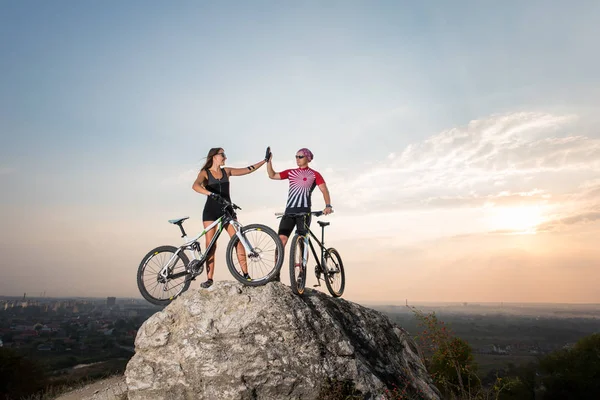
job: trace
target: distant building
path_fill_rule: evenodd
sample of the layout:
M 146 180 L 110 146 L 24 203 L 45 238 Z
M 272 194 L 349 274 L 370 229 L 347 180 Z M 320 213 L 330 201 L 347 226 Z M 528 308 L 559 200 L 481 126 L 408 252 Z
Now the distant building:
M 116 302 L 116 297 L 107 297 L 107 304 L 106 302 L 107 307 L 111 307 L 115 306 Z
M 43 343 L 45 344 L 40 344 L 37 346 L 37 350 L 42 351 L 50 351 L 54 348 L 52 348 L 52 344 L 48 343 Z
M 502 348 L 502 346 L 497 346 L 494 344 L 493 346 L 492 344 L 493 350 L 492 352 L 496 354 L 509 354 L 510 346 L 506 346 L 505 348 Z

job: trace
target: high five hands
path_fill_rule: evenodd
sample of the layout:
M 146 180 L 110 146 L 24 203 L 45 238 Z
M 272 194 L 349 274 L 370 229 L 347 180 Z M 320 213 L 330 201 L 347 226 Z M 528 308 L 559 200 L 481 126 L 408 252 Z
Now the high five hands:
M 272 154 L 270 150 L 270 146 L 266 148 L 265 159 L 266 162 L 270 161 L 270 160 L 272 156 Z

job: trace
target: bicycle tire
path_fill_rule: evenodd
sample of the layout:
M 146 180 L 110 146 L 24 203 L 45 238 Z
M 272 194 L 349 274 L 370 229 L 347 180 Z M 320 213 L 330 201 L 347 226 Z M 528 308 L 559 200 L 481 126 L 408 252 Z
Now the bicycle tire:
M 247 286 L 261 286 L 271 281 L 274 277 L 278 275 L 283 261 L 283 246 L 281 240 L 275 231 L 269 227 L 261 224 L 252 224 L 243 227 L 241 230 L 242 233 L 258 253 L 258 257 L 252 257 L 246 254 L 246 263 L 251 280 L 244 278 L 239 258 L 233 256 L 237 254 L 236 249 L 240 241 L 237 235 L 231 238 L 226 250 L 226 260 L 228 268 L 232 276 L 238 281 Z
M 302 295 L 305 291 L 306 279 L 306 265 L 303 265 L 303 253 L 304 237 L 295 233 L 291 243 L 289 264 L 290 282 L 290 286 L 293 292 L 298 295 Z M 300 268 L 297 274 L 296 272 L 296 268 L 298 264 L 300 264 Z
M 333 297 L 339 297 L 343 294 L 345 286 L 345 274 L 341 257 L 338 251 L 334 248 L 329 248 L 326 252 L 325 258 L 326 264 L 324 267 L 323 276 L 328 290 Z M 336 290 L 334 286 L 334 279 L 339 275 L 340 281 L 339 288 Z M 329 266 L 329 260 L 333 261 L 333 266 Z
M 177 297 L 189 289 L 191 282 L 190 275 L 186 274 L 181 277 L 183 281 L 175 286 L 176 290 L 172 293 L 168 293 L 166 297 L 155 295 L 156 289 L 160 289 L 160 286 L 163 285 L 161 293 L 167 293 L 164 289 L 169 282 L 169 278 L 164 284 L 158 281 L 158 274 L 165 264 L 179 248 L 172 246 L 160 246 L 150 251 L 142 260 L 139 266 L 137 274 L 137 280 L 138 288 L 144 299 L 155 305 L 164 306 L 168 305 Z M 177 254 L 173 267 L 173 272 L 181 268 L 185 269 L 189 263 L 189 259 L 183 251 Z M 158 265 L 157 270 L 153 271 L 149 274 L 149 279 L 144 279 L 144 274 L 151 265 Z M 153 287 L 148 286 L 153 282 L 157 284 Z M 158 258 L 162 253 L 165 256 Z M 153 263 L 156 258 L 157 262 Z M 184 272 L 180 270 L 177 272 Z

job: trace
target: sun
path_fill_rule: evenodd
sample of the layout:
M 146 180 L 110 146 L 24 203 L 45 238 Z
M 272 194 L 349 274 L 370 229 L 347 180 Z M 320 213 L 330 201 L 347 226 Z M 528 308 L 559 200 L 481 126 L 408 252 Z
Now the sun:
M 537 226 L 544 221 L 542 209 L 540 206 L 522 206 L 518 207 L 493 207 L 489 209 L 489 213 L 486 219 L 491 230 L 498 231 L 510 231 L 516 233 L 535 233 Z

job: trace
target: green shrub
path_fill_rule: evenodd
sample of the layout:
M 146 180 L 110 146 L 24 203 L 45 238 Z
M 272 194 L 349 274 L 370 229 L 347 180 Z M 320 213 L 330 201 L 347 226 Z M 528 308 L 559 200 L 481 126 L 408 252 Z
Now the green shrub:
M 18 354 L 10 349 L 0 348 L 0 399 L 17 399 L 35 394 L 44 388 L 46 381 L 43 369 L 40 365 Z

